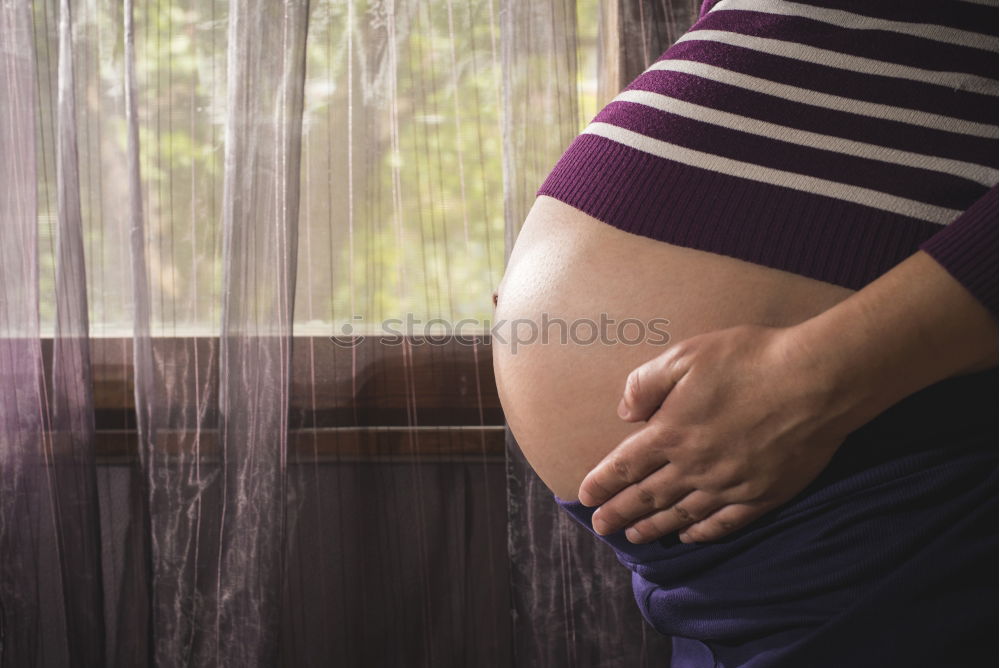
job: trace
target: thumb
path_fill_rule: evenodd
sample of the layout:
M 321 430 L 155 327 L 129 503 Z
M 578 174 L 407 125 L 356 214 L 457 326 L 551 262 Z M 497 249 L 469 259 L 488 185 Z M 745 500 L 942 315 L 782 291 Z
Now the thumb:
M 617 409 L 619 417 L 626 421 L 634 422 L 647 420 L 658 410 L 670 392 L 686 371 L 686 365 L 680 356 L 671 351 L 647 362 L 633 370 L 627 377 L 623 394 Z

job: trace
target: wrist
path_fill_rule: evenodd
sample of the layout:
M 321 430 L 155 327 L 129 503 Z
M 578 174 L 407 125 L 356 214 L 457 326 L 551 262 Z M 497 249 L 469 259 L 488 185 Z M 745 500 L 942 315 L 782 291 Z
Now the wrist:
M 899 378 L 891 372 L 889 361 L 875 350 L 868 327 L 862 322 L 854 321 L 849 330 L 839 326 L 838 319 L 828 311 L 802 323 L 785 328 L 780 333 L 781 342 L 788 365 L 802 381 L 799 391 L 810 403 L 818 417 L 832 429 L 848 433 L 866 423 L 908 394 Z
M 996 324 L 986 310 L 936 262 L 924 253 L 916 253 L 870 284 L 833 307 L 801 323 L 780 331 L 780 345 L 793 378 L 798 379 L 797 389 L 815 398 L 816 416 L 834 428 L 853 430 L 909 395 L 946 378 L 996 364 Z

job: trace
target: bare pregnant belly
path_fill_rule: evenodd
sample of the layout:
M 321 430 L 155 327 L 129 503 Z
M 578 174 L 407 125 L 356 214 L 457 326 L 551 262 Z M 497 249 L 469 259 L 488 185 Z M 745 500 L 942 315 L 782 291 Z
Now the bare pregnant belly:
M 675 246 L 618 230 L 552 198 L 538 198 L 522 227 L 500 286 L 495 321 L 504 321 L 492 346 L 498 390 L 508 424 L 530 465 L 558 497 L 574 501 L 584 475 L 637 426 L 621 422 L 615 411 L 629 371 L 677 342 L 694 335 L 739 324 L 790 325 L 807 319 L 852 294 L 848 289 L 728 257 Z

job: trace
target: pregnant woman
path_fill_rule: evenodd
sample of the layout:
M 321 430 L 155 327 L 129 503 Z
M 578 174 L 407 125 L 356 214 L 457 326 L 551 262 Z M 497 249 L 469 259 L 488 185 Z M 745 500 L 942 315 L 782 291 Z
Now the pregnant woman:
M 593 119 L 546 179 L 519 235 L 498 294 L 496 320 L 506 322 L 493 346 L 498 386 L 509 425 L 527 459 L 564 510 L 611 546 L 632 574 L 636 600 L 650 625 L 674 638 L 674 666 L 962 666 L 995 664 L 997 464 L 997 9 L 990 1 L 707 0 L 694 27 Z

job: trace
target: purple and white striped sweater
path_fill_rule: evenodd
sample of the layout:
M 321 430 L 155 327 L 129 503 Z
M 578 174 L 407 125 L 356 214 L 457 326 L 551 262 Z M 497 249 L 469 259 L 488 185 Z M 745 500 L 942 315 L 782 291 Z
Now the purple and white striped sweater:
M 856 289 L 867 284 L 920 248 L 931 255 L 997 315 L 997 172 L 998 14 L 995 0 L 705 0 L 699 20 L 664 55 L 600 112 L 568 149 L 539 190 L 620 229 L 670 243 L 731 256 Z

